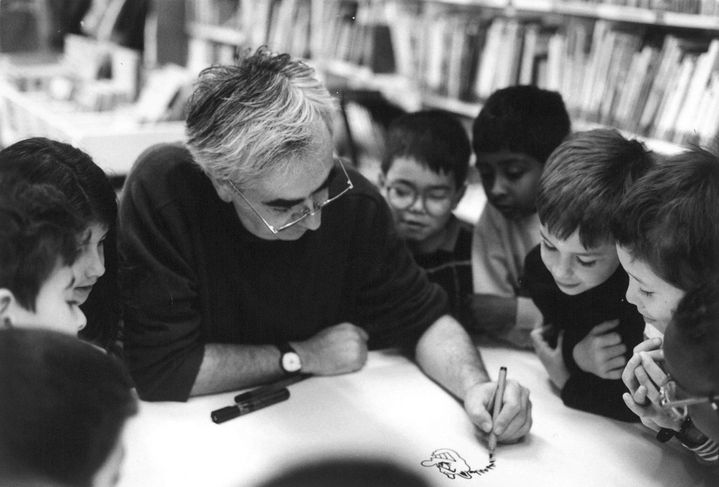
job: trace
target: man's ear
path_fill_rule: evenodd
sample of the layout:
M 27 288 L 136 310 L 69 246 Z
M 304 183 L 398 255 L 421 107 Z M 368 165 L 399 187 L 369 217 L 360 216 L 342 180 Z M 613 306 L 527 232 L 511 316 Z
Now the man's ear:
M 12 292 L 8 289 L 4 288 L 0 288 L 0 329 L 6 326 L 11 325 L 11 320 L 10 318 L 11 310 L 15 301 L 15 298 Z
M 456 209 L 456 208 L 461 200 L 464 196 L 467 188 L 467 184 L 465 183 L 456 191 L 452 205 L 452 210 Z
M 209 178 L 219 198 L 223 201 L 230 204 L 233 200 L 234 192 L 228 183 L 224 181 L 217 181 L 213 178 Z

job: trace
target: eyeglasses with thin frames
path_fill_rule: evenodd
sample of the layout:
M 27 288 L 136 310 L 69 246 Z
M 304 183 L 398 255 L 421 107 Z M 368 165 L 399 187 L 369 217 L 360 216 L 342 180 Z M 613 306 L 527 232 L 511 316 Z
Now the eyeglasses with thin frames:
M 297 217 L 286 223 L 277 227 L 268 222 L 255 207 L 245 196 L 242 192 L 231 180 L 226 180 L 232 189 L 245 201 L 250 208 L 270 231 L 271 233 L 276 234 L 293 226 L 307 218 L 316 214 L 329 204 L 344 195 L 354 187 L 352 182 L 340 158 L 335 158 L 335 162 L 339 165 L 346 179 L 347 186 L 342 191 L 322 202 L 318 203 L 313 200 L 312 209 L 306 206 Z
M 675 380 L 669 379 L 661 386 L 659 391 L 660 395 L 660 405 L 664 408 L 670 408 L 683 419 L 687 417 L 688 413 L 688 406 L 703 404 L 707 403 L 711 405 L 712 409 L 719 415 L 719 395 L 713 394 L 706 396 L 691 397 L 680 399 L 676 399 L 676 390 L 677 386 Z

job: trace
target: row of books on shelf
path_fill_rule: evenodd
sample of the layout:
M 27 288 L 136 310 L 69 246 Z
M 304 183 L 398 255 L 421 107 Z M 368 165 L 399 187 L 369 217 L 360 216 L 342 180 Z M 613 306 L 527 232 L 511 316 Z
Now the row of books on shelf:
M 613 126 L 644 135 L 679 142 L 708 142 L 714 139 L 719 123 L 719 39 L 682 38 L 671 34 L 656 39 L 636 25 L 629 29 L 606 21 L 591 22 L 577 18 L 560 25 L 509 18 L 496 18 L 488 21 L 473 19 L 459 14 L 437 17 L 427 28 L 426 42 L 420 46 L 420 68 L 415 77 L 424 89 L 449 98 L 474 102 L 484 100 L 496 89 L 516 84 L 532 84 L 560 92 L 574 117 Z M 397 53 L 399 58 L 416 56 Z
M 188 27 L 190 38 L 188 50 L 188 66 L 192 67 L 231 62 L 235 57 L 238 49 L 253 48 L 263 45 L 268 45 L 278 52 L 287 52 L 296 57 L 311 58 L 310 46 L 312 17 L 312 0 L 213 0 L 202 2 L 192 2 Z M 213 2 L 220 6 L 216 9 L 211 8 Z
M 244 29 L 242 2 L 241 0 L 187 0 L 186 5 L 186 17 L 188 21 L 200 24 L 218 26 L 239 29 Z

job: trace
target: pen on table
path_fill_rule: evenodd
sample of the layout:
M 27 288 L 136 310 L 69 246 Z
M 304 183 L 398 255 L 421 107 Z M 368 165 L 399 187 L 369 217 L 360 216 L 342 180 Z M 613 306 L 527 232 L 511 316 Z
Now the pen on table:
M 291 395 L 287 387 L 282 389 L 270 390 L 266 393 L 257 395 L 245 401 L 239 402 L 232 406 L 225 407 L 211 412 L 211 417 L 212 421 L 219 424 L 242 415 L 244 415 L 288 399 Z
M 494 431 L 495 423 L 497 417 L 501 409 L 504 392 L 506 384 L 506 379 L 507 369 L 503 365 L 500 369 L 493 403 L 492 420 L 492 431 L 490 432 L 488 440 L 489 456 L 490 461 L 493 461 L 495 451 L 497 443 L 497 437 Z
M 265 395 L 272 391 L 282 389 L 296 383 L 304 380 L 311 376 L 308 374 L 300 374 L 282 379 L 273 383 L 257 387 L 248 391 L 241 393 L 235 396 L 234 401 L 236 403 L 244 402 L 255 398 L 256 397 Z

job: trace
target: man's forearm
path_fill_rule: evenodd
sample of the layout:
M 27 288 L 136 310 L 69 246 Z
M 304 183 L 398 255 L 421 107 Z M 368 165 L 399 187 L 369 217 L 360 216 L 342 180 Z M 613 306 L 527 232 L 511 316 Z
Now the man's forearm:
M 205 346 L 203 359 L 201 365 L 190 394 L 192 396 L 216 393 L 244 388 L 279 379 L 284 376 L 279 364 L 279 350 L 273 345 L 256 345 L 208 344 Z
M 416 361 L 425 373 L 460 399 L 464 399 L 465 392 L 474 385 L 490 380 L 478 351 L 468 334 L 456 320 L 448 315 L 444 315 L 429 327 L 419 340 L 416 346 Z

